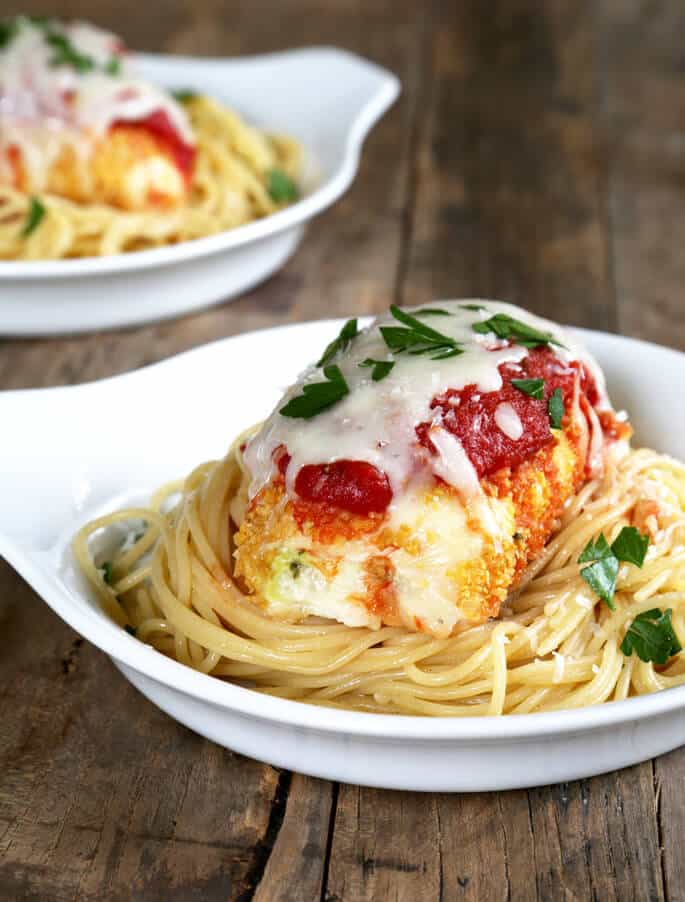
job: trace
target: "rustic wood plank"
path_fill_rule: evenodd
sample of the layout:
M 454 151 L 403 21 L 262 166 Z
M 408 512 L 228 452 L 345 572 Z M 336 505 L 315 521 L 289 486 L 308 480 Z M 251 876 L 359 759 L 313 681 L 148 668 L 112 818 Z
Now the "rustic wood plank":
M 254 902 L 271 902 L 276 899 L 286 902 L 320 899 L 325 876 L 329 825 L 334 799 L 334 784 L 294 773 L 287 797 L 287 805 L 282 822 L 278 826 L 277 838 L 269 853 L 261 878 L 255 882 Z
M 391 898 L 400 902 L 441 898 L 440 848 L 436 842 L 439 832 L 435 802 L 429 795 L 393 792 L 342 785 L 339 794 L 326 895 L 327 902 L 341 902 Z
M 656 794 L 656 807 L 661 849 L 661 861 L 667 900 L 671 902 L 683 902 L 685 898 L 685 860 L 682 854 L 682 839 L 685 834 L 685 806 L 683 802 L 685 782 L 685 750 L 678 749 L 653 761 Z
M 685 309 L 682 302 L 682 287 L 685 280 L 685 259 L 681 251 L 685 232 L 685 185 L 682 150 L 685 133 L 685 93 L 683 89 L 682 43 L 685 32 L 685 10 L 681 4 L 660 0 L 647 4 L 629 0 L 605 0 L 601 3 L 602 49 L 605 65 L 602 100 L 607 142 L 612 155 L 610 203 L 612 243 L 621 332 L 685 349 Z
M 435 41 L 434 72 L 429 125 L 419 150 L 417 178 L 418 188 L 410 258 L 404 294 L 407 302 L 442 296 L 476 296 L 504 298 L 560 320 L 603 328 L 614 326 L 614 316 L 604 215 L 605 165 L 595 128 L 597 59 L 592 2 L 538 4 L 528 0 L 489 3 L 487 16 L 478 2 L 443 5 Z

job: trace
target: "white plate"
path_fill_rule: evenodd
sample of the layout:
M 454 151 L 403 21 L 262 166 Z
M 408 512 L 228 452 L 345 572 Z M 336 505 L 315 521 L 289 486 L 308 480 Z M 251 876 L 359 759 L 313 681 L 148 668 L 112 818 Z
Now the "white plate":
M 328 321 L 252 333 L 211 344 L 131 374 L 77 387 L 0 393 L 3 440 L 0 450 L 0 551 L 64 620 L 111 656 L 124 675 L 153 702 L 181 722 L 222 745 L 255 758 L 320 777 L 382 787 L 424 790 L 477 790 L 521 787 L 585 777 L 641 761 L 685 743 L 685 686 L 626 701 L 571 711 L 498 718 L 437 719 L 367 714 L 321 708 L 265 696 L 196 672 L 141 644 L 108 620 L 88 595 L 74 570 L 68 546 L 76 528 L 95 515 L 145 495 L 164 481 L 181 476 L 201 461 L 224 453 L 233 437 L 276 404 L 280 390 L 338 331 L 341 323 Z M 586 331 L 582 336 L 603 365 L 615 403 L 630 409 L 639 441 L 685 460 L 685 431 L 673 426 L 685 419 L 685 355 L 647 343 Z
M 151 250 L 99 258 L 60 261 L 0 262 L 0 335 L 42 335 L 112 328 L 168 318 L 234 297 L 256 285 L 281 267 L 296 249 L 308 221 L 329 206 L 346 191 L 356 174 L 361 148 L 368 131 L 396 99 L 401 85 L 394 75 L 371 62 L 340 49 L 320 47 L 238 59 L 200 59 L 172 56 L 140 55 L 135 59 L 143 77 L 170 88 L 190 88 L 213 96 L 264 130 L 287 133 L 298 140 L 305 149 L 304 197 L 294 205 L 265 218 L 213 236 Z

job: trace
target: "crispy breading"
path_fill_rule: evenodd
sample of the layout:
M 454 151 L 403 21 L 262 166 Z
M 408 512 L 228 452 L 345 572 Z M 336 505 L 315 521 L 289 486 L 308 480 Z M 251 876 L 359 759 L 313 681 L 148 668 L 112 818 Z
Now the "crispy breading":
M 453 535 L 436 534 L 422 524 L 421 530 L 413 530 L 411 522 L 392 529 L 384 516 L 362 517 L 331 509 L 322 510 L 287 498 L 282 477 L 278 477 L 255 497 L 236 536 L 236 570 L 252 592 L 265 596 L 274 561 L 286 546 L 304 554 L 325 574 L 325 561 L 359 559 L 367 594 L 355 593 L 353 601 L 361 601 L 370 613 L 388 625 L 403 623 L 410 629 L 443 635 L 419 614 L 403 615 L 398 586 L 410 571 L 415 586 L 445 585 L 449 603 L 459 609 L 458 622 L 479 623 L 498 615 L 502 604 L 531 560 L 538 556 L 555 529 L 565 504 L 584 480 L 585 463 L 580 456 L 573 431 L 556 433 L 556 443 L 546 446 L 513 471 L 506 468 L 481 481 L 484 496 L 499 512 L 499 522 L 507 524 L 508 534 L 493 535 L 484 528 L 475 508 L 465 507 L 455 489 L 440 482 L 425 491 L 419 504 L 426 510 L 452 511 L 456 527 Z M 459 558 L 438 573 L 430 552 L 436 547 L 467 547 L 469 541 L 478 552 Z

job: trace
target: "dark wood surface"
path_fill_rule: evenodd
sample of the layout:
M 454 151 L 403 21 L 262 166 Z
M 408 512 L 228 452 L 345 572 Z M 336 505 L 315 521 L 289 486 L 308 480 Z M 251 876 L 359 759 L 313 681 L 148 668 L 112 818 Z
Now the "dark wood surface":
M 157 0 L 90 0 L 87 16 L 124 34 L 135 48 L 199 54 L 239 54 L 313 43 L 334 43 L 367 55 L 394 70 L 403 79 L 404 96 L 368 140 L 358 178 L 349 193 L 311 229 L 296 256 L 280 274 L 234 303 L 166 324 L 70 339 L 0 342 L 0 389 L 73 383 L 128 370 L 221 336 L 282 322 L 382 310 L 394 299 L 410 302 L 448 295 L 502 297 L 566 322 L 630 334 L 685 349 L 685 313 L 680 296 L 685 278 L 685 10 L 679 0 L 372 0 Z M 470 795 L 420 795 L 341 786 L 276 770 L 223 750 L 174 723 L 128 685 L 105 656 L 68 629 L 4 562 L 0 561 L 0 898 L 10 900 L 337 900 L 685 900 L 685 751 L 595 779 L 527 791 Z M 22 11 L 84 15 L 82 3 L 23 2 Z

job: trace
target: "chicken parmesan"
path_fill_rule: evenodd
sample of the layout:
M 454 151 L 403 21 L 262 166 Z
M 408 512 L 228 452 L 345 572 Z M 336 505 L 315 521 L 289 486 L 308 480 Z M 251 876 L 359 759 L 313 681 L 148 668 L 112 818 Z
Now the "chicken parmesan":
M 318 363 L 306 371 L 243 450 L 244 480 L 232 512 L 241 525 L 236 537 L 236 572 L 272 616 L 295 620 L 311 615 L 329 617 L 351 626 L 397 625 L 443 638 L 465 624 L 477 624 L 497 616 L 507 595 L 553 534 L 566 503 L 588 480 L 601 476 L 607 455 L 620 453 L 631 430 L 613 414 L 598 365 L 563 331 L 507 304 L 445 301 L 435 307 L 393 311 L 360 333 L 352 320 Z
M 141 77 L 121 38 L 87 23 L 21 17 L 0 21 L 0 258 L 80 256 L 137 249 L 208 234 L 269 213 L 296 199 L 297 146 L 289 139 L 264 135 L 215 102 L 189 90 L 172 93 Z
M 157 491 L 150 503 L 106 514 L 82 527 L 73 542 L 76 559 L 109 616 L 137 638 L 190 667 L 271 695 L 360 711 L 440 716 L 520 714 L 585 706 L 685 683 L 685 465 L 652 451 L 631 449 L 628 416 L 612 409 L 601 368 L 569 332 L 508 303 L 442 300 L 411 309 L 394 307 L 364 328 L 350 319 L 326 347 L 311 348 L 312 363 L 282 397 L 267 419 L 235 439 L 224 459 L 199 465 L 185 480 Z M 247 357 L 241 353 L 226 371 L 243 380 Z

